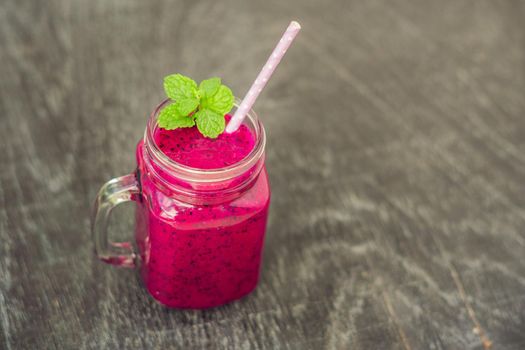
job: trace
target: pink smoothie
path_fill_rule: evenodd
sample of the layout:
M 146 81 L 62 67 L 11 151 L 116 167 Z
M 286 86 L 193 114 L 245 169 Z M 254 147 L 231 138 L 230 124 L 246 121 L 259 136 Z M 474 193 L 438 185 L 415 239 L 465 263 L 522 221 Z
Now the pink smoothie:
M 163 153 L 176 162 L 188 166 L 201 169 L 209 169 L 225 167 L 236 163 L 245 158 L 254 147 L 255 141 L 253 134 L 245 125 L 243 125 L 234 133 L 230 134 L 224 133 L 220 135 L 215 139 L 206 138 L 202 136 L 196 127 L 190 128 L 183 128 L 172 130 L 158 129 L 155 134 L 155 141 Z M 230 120 L 229 115 L 225 119 Z
M 164 305 L 181 308 L 206 308 L 221 305 L 244 296 L 254 289 L 258 280 L 270 195 L 270 191 L 266 172 L 264 167 L 255 181 L 239 195 L 222 201 L 210 203 L 196 201 L 192 204 L 170 194 L 152 181 L 144 161 L 142 141 L 137 148 L 138 171 L 144 199 L 138 204 L 136 238 L 141 257 L 141 272 L 145 286 L 153 297 Z M 254 147 L 255 141 L 252 132 L 244 126 L 231 135 L 222 134 L 216 139 L 204 138 L 194 127 L 174 130 L 156 130 L 155 142 L 162 151 L 174 161 L 191 167 L 205 169 L 224 167 L 235 164 L 247 156 Z

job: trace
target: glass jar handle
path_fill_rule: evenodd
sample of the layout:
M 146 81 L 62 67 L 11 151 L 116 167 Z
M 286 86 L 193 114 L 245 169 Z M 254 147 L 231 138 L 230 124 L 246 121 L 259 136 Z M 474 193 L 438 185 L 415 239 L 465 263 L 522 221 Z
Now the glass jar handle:
M 112 209 L 118 205 L 125 202 L 138 200 L 140 194 L 140 190 L 135 173 L 112 179 L 102 186 L 94 203 L 91 223 L 92 235 L 94 243 L 96 256 L 102 261 L 106 263 L 124 267 L 135 267 L 135 254 L 131 242 L 111 242 L 108 238 L 107 228 Z

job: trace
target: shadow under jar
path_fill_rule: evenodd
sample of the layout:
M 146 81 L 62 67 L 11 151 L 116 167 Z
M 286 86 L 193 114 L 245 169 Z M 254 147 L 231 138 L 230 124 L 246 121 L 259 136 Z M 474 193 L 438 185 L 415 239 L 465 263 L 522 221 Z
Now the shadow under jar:
M 192 168 L 175 162 L 162 153 L 154 139 L 159 111 L 170 102 L 165 100 L 155 110 L 149 119 L 144 138 L 138 143 L 136 151 L 137 167 L 135 173 L 111 180 L 102 187 L 95 202 L 92 229 L 97 257 L 104 262 L 121 266 L 139 268 L 144 285 L 153 298 L 168 307 L 181 308 L 206 308 L 218 306 L 242 297 L 252 291 L 258 282 L 270 197 L 270 189 L 264 162 L 265 130 L 254 112 L 250 111 L 244 123 L 254 135 L 255 145 L 251 152 L 238 163 L 219 169 L 202 169 Z M 107 223 L 112 208 L 120 203 L 131 200 L 136 202 L 136 219 L 135 236 L 138 252 L 134 253 L 131 242 L 111 243 L 107 236 Z

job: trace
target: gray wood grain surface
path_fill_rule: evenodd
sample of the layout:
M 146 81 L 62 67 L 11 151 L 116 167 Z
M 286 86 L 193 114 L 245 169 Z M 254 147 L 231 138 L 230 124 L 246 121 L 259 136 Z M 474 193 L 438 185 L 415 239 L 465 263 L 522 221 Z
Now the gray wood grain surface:
M 0 343 L 6 349 L 156 349 L 488 349 L 525 349 L 525 2 L 507 0 L 393 1 L 140 1 L 3 0 L 0 4 Z M 255 107 L 268 131 L 267 164 L 274 192 L 259 289 L 239 302 L 207 311 L 170 311 L 156 304 L 138 284 L 134 271 L 113 268 L 95 260 L 89 230 L 90 206 L 100 186 L 110 178 L 130 172 L 134 166 L 134 148 L 144 129 L 147 115 L 163 97 L 162 76 L 179 71 L 199 80 L 217 74 L 242 97 L 290 18 L 300 20 L 304 29 Z M 132 215 L 130 206 L 116 210 L 111 228 L 120 239 L 131 236 Z

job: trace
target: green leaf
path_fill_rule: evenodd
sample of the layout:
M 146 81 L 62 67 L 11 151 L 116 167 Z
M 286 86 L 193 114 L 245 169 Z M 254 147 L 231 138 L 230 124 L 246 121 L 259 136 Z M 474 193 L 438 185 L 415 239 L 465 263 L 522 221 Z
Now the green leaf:
M 233 93 L 229 88 L 221 84 L 221 79 L 217 77 L 203 80 L 198 87 L 196 82 L 190 78 L 180 74 L 173 74 L 164 77 L 164 88 L 168 97 L 174 102 L 162 110 L 159 115 L 158 122 L 159 127 L 170 130 L 182 127 L 191 127 L 197 124 L 198 129 L 205 137 L 215 138 L 225 130 L 225 122 L 224 115 L 232 109 L 234 101 Z
M 191 127 L 195 125 L 195 122 L 193 118 L 185 115 L 180 114 L 175 104 L 170 104 L 161 110 L 158 119 L 158 123 L 159 127 L 169 130 L 186 127 Z
M 226 85 L 221 85 L 218 90 L 214 95 L 210 96 L 206 96 L 201 99 L 201 104 L 202 108 L 211 110 L 221 115 L 228 113 L 233 107 L 234 97 L 232 92 Z
M 203 135 L 210 138 L 215 138 L 224 131 L 225 125 L 225 120 L 224 116 L 208 109 L 200 109 L 195 115 L 196 120 L 198 129 L 201 133 Z
M 184 116 L 187 116 L 197 108 L 199 104 L 199 99 L 197 98 L 182 98 L 184 99 L 180 99 L 176 100 L 175 105 L 179 113 Z
M 198 95 L 197 86 L 196 82 L 190 78 L 180 74 L 173 74 L 165 77 L 164 80 L 164 88 L 167 95 L 170 99 L 177 101 L 187 99 L 198 99 Z
M 221 79 L 217 77 L 212 77 L 214 78 L 207 79 L 202 81 L 199 86 L 199 93 L 201 97 L 201 98 L 215 95 L 219 89 L 221 85 Z

